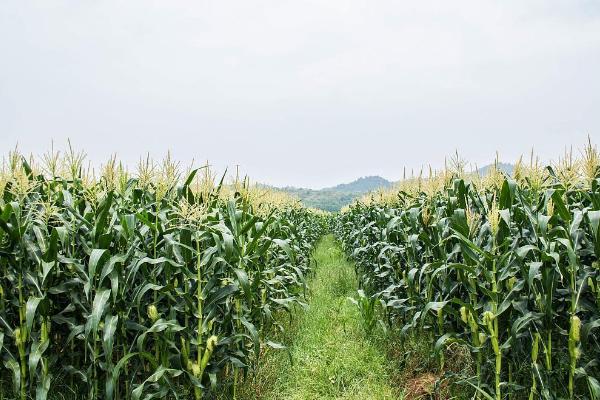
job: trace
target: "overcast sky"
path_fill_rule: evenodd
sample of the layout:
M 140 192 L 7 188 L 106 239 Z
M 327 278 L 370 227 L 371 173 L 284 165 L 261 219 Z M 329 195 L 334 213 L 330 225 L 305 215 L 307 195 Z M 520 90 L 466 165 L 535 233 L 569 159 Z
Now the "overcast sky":
M 86 151 L 93 162 L 99 163 L 113 153 L 132 165 L 146 152 L 160 158 L 169 148 L 179 161 L 208 160 L 218 168 L 239 164 L 255 181 L 318 188 L 373 174 L 392 179 L 401 178 L 403 166 L 418 169 L 422 165 L 442 166 L 445 157 L 458 149 L 463 157 L 481 166 L 493 159 L 497 149 L 502 160 L 512 161 L 533 147 L 545 159 L 555 158 L 568 146 L 581 147 L 588 135 L 600 146 L 600 2 L 595 0 L 409 1 L 341 0 L 207 1 L 1 0 L 0 7 L 0 150 L 5 154 L 18 142 L 22 152 L 43 153 L 53 140 L 62 147 L 70 137 L 75 146 Z

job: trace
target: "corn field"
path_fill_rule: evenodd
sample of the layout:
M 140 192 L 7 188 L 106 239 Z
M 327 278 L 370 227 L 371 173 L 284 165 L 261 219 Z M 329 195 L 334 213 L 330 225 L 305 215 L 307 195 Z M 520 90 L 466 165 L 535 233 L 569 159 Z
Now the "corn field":
M 444 171 L 406 180 L 397 189 L 370 195 L 346 209 L 335 222 L 335 231 L 356 263 L 363 290 L 380 303 L 384 322 L 403 336 L 413 334 L 428 341 L 440 371 L 445 371 L 447 351 L 451 346 L 461 346 L 470 352 L 474 374 L 454 377 L 458 383 L 470 389 L 476 398 L 497 399 L 600 399 L 600 157 L 591 142 L 577 159 L 569 151 L 556 164 L 543 168 L 533 155 L 530 162 L 519 161 L 511 177 L 493 168 L 486 177 L 465 173 L 465 163 L 457 157 Z
M 281 321 L 295 304 L 303 304 L 306 277 L 310 272 L 310 252 L 326 224 L 321 214 L 303 208 L 293 199 L 237 181 L 233 184 L 216 183 L 208 166 L 183 172 L 168 156 L 161 164 L 142 158 L 135 173 L 130 173 L 112 157 L 97 176 L 84 164 L 85 155 L 71 150 L 63 154 L 51 151 L 39 160 L 26 158 L 14 151 L 5 162 L 0 178 L 0 399 L 45 399 L 52 393 L 62 392 L 63 397 L 95 399 L 208 398 L 215 389 L 235 396 L 236 387 L 253 368 L 264 346 L 283 347 L 269 340 L 269 334 L 282 328 Z

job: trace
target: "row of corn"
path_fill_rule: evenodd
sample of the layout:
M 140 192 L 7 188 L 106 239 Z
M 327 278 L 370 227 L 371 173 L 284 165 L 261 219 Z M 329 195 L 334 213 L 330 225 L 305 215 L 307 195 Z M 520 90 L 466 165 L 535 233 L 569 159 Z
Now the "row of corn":
M 336 221 L 335 231 L 355 260 L 364 290 L 381 303 L 385 322 L 402 335 L 414 334 L 429 341 L 432 355 L 443 380 L 451 374 L 446 357 L 449 348 L 458 346 L 469 351 L 473 369 L 469 376 L 454 372 L 453 380 L 469 389 L 477 399 L 600 399 L 600 156 L 590 143 L 577 159 L 570 151 L 555 164 L 544 168 L 535 157 L 526 163 L 519 161 L 510 177 L 495 167 L 485 176 L 465 172 L 465 163 L 457 157 L 442 173 L 405 180 L 395 190 L 370 195 L 345 210 Z
M 311 249 L 324 227 L 323 216 L 299 206 L 294 199 L 237 181 L 231 184 L 216 183 L 208 166 L 183 172 L 169 156 L 159 163 L 144 158 L 132 174 L 112 157 L 97 174 L 84 164 L 85 156 L 70 149 L 67 153 L 50 152 L 37 161 L 13 152 L 4 162 L 0 176 L 0 399 L 59 398 L 115 399 L 194 398 L 210 397 L 215 390 L 235 396 L 236 387 L 252 369 L 265 346 L 281 348 L 267 337 L 280 328 L 281 315 L 303 299 Z

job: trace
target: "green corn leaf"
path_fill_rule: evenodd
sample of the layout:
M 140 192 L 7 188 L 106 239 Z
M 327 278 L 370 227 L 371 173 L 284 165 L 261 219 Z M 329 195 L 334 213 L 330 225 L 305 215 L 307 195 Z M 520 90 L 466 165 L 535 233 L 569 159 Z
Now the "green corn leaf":
M 26 307 L 26 324 L 27 332 L 31 332 L 35 317 L 36 311 L 39 305 L 43 298 L 39 297 L 31 297 L 27 300 Z
M 110 298 L 111 289 L 100 289 L 96 294 L 93 301 L 91 314 L 90 315 L 85 326 L 85 334 L 90 340 L 94 338 L 98 328 L 99 323 L 102 317 L 106 310 L 109 298 Z

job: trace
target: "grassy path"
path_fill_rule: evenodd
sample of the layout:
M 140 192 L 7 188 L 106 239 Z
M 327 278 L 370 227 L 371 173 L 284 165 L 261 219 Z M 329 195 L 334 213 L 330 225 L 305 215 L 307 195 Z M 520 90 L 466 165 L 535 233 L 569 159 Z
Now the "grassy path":
M 398 399 L 386 369 L 387 361 L 383 352 L 368 340 L 363 332 L 358 311 L 347 298 L 356 292 L 356 278 L 352 264 L 346 261 L 340 248 L 331 236 L 326 236 L 320 242 L 315 250 L 316 274 L 309 283 L 311 292 L 308 310 L 299 313 L 296 325 L 292 327 L 289 346 L 293 362 L 291 366 L 288 356 L 281 353 L 266 360 L 262 367 L 265 372 L 258 373 L 257 381 L 262 381 L 261 389 L 254 392 L 250 398 L 295 400 L 306 399 Z M 266 378 L 259 376 L 266 373 Z

